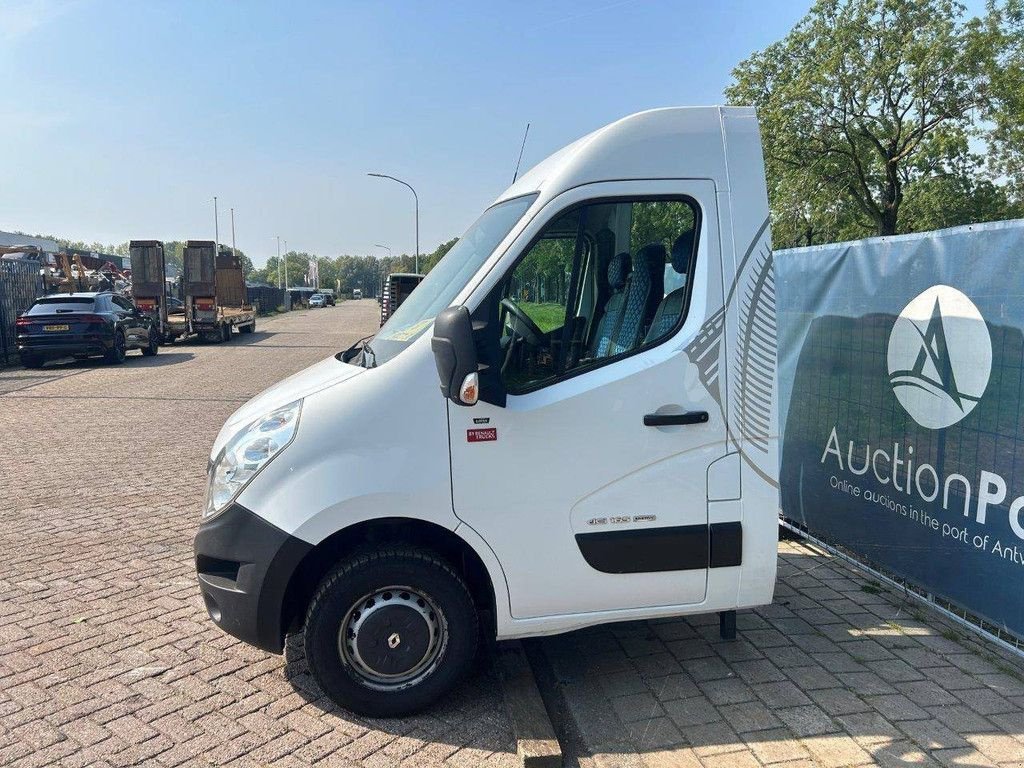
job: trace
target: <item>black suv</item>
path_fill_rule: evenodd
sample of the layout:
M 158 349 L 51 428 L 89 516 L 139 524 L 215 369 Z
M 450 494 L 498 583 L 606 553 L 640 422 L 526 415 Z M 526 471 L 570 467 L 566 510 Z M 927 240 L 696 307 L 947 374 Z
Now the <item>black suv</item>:
M 123 363 L 128 349 L 141 349 L 143 355 L 150 356 L 158 353 L 158 337 L 152 319 L 138 310 L 130 299 L 117 294 L 88 292 L 50 295 L 36 299 L 31 308 L 16 319 L 16 342 L 22 364 L 28 368 L 40 368 L 46 360 L 71 356 L 79 359 L 101 355 L 111 364 Z

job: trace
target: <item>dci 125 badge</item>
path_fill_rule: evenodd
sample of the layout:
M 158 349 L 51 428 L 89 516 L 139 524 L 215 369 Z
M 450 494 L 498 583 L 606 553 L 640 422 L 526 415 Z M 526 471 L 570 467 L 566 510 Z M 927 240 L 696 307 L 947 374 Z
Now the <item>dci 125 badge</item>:
M 658 519 L 656 515 L 644 514 L 645 515 L 625 516 L 595 517 L 586 521 L 588 526 L 593 526 L 614 525 L 630 523 L 645 523 L 654 522 Z

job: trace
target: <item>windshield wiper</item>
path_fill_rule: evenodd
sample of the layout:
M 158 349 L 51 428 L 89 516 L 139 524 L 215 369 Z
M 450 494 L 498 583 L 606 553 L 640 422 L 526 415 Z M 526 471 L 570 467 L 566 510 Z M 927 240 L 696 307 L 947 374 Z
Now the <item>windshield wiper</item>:
M 337 355 L 337 358 L 343 362 L 348 362 L 365 349 L 367 345 L 366 342 L 376 334 L 371 334 L 357 340 L 348 348 Z

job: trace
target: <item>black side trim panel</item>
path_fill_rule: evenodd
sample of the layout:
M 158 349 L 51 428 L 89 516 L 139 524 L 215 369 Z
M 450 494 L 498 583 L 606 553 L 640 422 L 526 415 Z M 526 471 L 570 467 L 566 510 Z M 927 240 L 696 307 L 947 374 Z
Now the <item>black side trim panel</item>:
M 742 523 L 735 522 L 654 528 L 599 532 L 574 535 L 585 562 L 598 571 L 614 574 L 680 571 L 740 565 L 742 552 Z
M 710 568 L 740 566 L 742 561 L 742 524 L 737 521 L 710 524 Z
M 583 534 L 576 534 L 575 538 L 584 558 L 590 566 L 601 572 L 618 574 L 703 569 L 709 567 L 708 525 L 684 526 L 625 530 Z

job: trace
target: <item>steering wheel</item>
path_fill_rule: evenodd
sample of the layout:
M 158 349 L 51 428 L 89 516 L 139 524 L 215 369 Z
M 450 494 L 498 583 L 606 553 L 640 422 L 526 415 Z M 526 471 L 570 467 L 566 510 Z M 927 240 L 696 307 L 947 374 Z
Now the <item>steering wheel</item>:
M 518 335 L 531 346 L 537 347 L 543 344 L 544 333 L 529 316 L 519 306 L 512 298 L 504 298 L 500 303 L 507 311 L 506 322 L 514 334 Z

